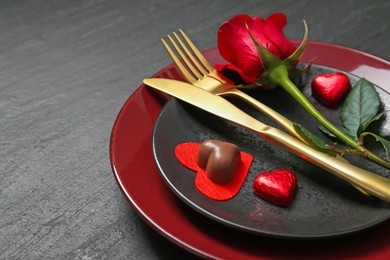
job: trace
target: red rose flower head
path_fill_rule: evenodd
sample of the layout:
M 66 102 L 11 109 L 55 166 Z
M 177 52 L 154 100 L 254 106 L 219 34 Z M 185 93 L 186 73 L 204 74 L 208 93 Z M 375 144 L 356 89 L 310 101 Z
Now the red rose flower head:
M 229 71 L 239 75 L 244 84 L 250 84 L 254 82 L 263 74 L 264 70 L 257 48 L 250 34 L 262 45 L 279 58 L 283 60 L 293 54 L 296 49 L 293 43 L 286 38 L 282 30 L 287 23 L 285 15 L 281 13 L 271 14 L 266 20 L 258 17 L 253 17 L 243 14 L 235 16 L 221 25 L 218 32 L 218 48 L 222 57 L 230 63 L 226 65 L 216 64 L 216 69 L 222 74 Z

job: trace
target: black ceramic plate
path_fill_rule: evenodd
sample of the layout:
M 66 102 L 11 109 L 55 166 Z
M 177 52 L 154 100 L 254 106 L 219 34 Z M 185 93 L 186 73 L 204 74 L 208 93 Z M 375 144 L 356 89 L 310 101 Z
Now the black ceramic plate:
M 212 219 L 238 229 L 264 235 L 293 238 L 317 238 L 341 235 L 368 228 L 389 218 L 390 214 L 390 205 L 373 197 L 366 197 L 342 180 L 264 140 L 260 137 L 242 128 L 175 99 L 171 99 L 163 109 L 156 123 L 153 136 L 153 146 L 154 156 L 162 177 L 173 192 L 187 204 Z M 196 189 L 194 182 L 195 174 L 178 162 L 174 154 L 174 149 L 178 144 L 186 142 L 201 142 L 207 139 L 214 139 L 231 142 L 239 146 L 242 151 L 252 154 L 254 159 L 247 178 L 240 192 L 233 199 L 225 201 L 215 201 L 204 196 Z M 253 181 L 257 174 L 279 168 L 288 168 L 296 174 L 298 182 L 298 190 L 292 206 L 285 208 L 276 206 L 265 201 L 255 195 L 252 190 Z M 290 97 L 281 88 L 269 92 L 249 91 L 250 94 L 295 122 L 299 123 L 331 143 L 335 141 L 325 137 L 317 128 L 318 124 Z M 336 70 L 325 67 L 312 65 L 310 69 L 297 84 L 318 110 L 336 124 L 339 124 L 339 111 L 324 107 L 311 97 L 310 84 L 312 77 L 320 73 L 329 73 Z M 234 99 L 229 100 L 264 123 L 277 127 L 271 120 L 249 106 Z M 388 177 L 388 171 L 364 160 L 354 157 L 347 157 L 352 163 Z M 386 119 L 377 124 L 375 131 L 383 136 L 389 136 L 389 128 L 383 127 L 389 123 Z M 388 110 L 389 94 L 377 88 L 385 109 Z M 347 73 L 353 85 L 358 78 Z M 382 153 L 381 147 L 373 145 L 372 150 Z

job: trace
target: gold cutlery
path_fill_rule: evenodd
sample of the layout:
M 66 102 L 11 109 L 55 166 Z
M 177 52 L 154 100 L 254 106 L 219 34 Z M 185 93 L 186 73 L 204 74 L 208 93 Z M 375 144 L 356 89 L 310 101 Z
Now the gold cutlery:
M 273 120 L 294 136 L 303 142 L 308 143 L 305 139 L 301 137 L 295 129 L 293 122 L 269 107 L 238 89 L 237 86 L 231 85 L 221 78 L 216 70 L 208 61 L 188 36 L 183 30 L 179 29 L 181 37 L 175 32 L 173 32 L 174 38 L 170 35 L 167 36 L 171 44 L 179 55 L 181 60 L 179 58 L 168 44 L 167 41 L 162 38 L 161 40 L 166 50 L 183 75 L 189 83 L 206 90 L 214 94 L 222 96 L 232 96 L 237 97 L 246 102 Z M 360 188 L 355 187 L 361 192 L 367 196 L 368 194 Z M 342 156 L 337 155 L 338 159 L 346 161 Z
M 247 114 L 223 98 L 193 85 L 175 80 L 169 79 L 153 78 L 144 80 L 145 84 L 153 88 L 168 94 L 217 116 L 242 126 L 258 134 L 267 140 L 272 142 L 304 159 L 341 178 L 358 188 L 385 201 L 390 202 L 390 179 L 381 176 L 360 168 L 314 149 L 306 144 L 280 130 L 265 124 Z
M 293 122 L 259 101 L 248 95 L 244 92 L 240 90 L 236 86 L 229 84 L 219 76 L 216 70 L 207 60 L 184 31 L 180 29 L 181 38 L 176 32 L 173 33 L 174 37 L 167 35 L 170 42 L 180 57 L 181 59 L 178 57 L 169 45 L 166 40 L 161 39 L 165 48 L 183 75 L 189 83 L 206 90 L 214 94 L 224 96 L 232 96 L 237 97 L 246 102 L 266 115 L 277 123 L 297 138 L 304 142 L 306 141 L 298 134 L 294 128 Z

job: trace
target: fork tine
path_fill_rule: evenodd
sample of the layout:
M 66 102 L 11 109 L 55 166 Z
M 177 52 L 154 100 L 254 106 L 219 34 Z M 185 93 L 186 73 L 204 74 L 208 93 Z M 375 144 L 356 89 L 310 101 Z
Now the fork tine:
M 176 43 L 174 39 L 169 35 L 168 36 L 168 37 L 170 41 L 179 55 L 182 59 L 183 63 L 187 65 L 188 69 L 192 72 L 195 77 L 195 78 L 199 79 L 203 77 L 193 65 L 189 60 L 186 55 L 182 52 L 180 48 Z M 175 37 L 177 38 L 177 36 L 174 32 Z M 188 52 L 188 50 L 184 50 L 187 52 Z M 184 47 L 183 50 L 185 47 L 184 45 Z M 190 54 L 189 56 L 191 56 Z
M 185 78 L 191 83 L 193 83 L 197 81 L 191 73 L 187 70 L 183 64 L 169 46 L 166 41 L 162 38 L 161 40 L 165 48 L 171 57 L 174 62 L 182 73 Z M 169 38 L 169 35 L 168 36 Z
M 199 50 L 190 39 L 182 29 L 179 29 L 179 30 L 183 37 L 186 41 L 190 47 L 197 57 L 208 71 L 211 72 L 215 69 L 214 68 L 207 60 Z
M 203 77 L 207 76 L 210 72 L 206 70 L 204 66 L 201 65 L 198 61 L 195 56 L 196 54 L 194 55 L 183 42 L 179 36 L 174 32 L 175 33 L 173 33 L 176 38 L 176 39 L 182 48 L 186 53 L 189 59 L 190 58 L 191 60 L 193 65 L 195 65 L 195 66 L 201 74 L 204 74 L 200 77 L 197 78 L 200 79 Z

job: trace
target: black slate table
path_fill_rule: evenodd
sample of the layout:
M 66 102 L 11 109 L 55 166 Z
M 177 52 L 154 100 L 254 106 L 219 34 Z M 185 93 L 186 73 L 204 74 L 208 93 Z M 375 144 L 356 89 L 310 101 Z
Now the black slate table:
M 109 138 L 114 121 L 122 105 L 143 80 L 172 63 L 160 42 L 160 38 L 179 28 L 185 29 L 203 50 L 216 47 L 216 32 L 221 23 L 236 14 L 241 13 L 263 17 L 275 12 L 285 12 L 289 22 L 284 32 L 289 38 L 300 39 L 303 34 L 302 18 L 309 24 L 310 40 L 331 43 L 359 50 L 390 61 L 390 2 L 385 0 L 313 1 L 309 0 L 283 1 L 267 1 L 143 0 L 116 0 L 52 1 L 46 0 L 20 1 L 2 0 L 0 4 L 0 259 L 189 259 L 195 257 L 163 238 L 142 221 L 125 199 L 113 178 L 109 158 Z

